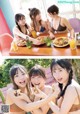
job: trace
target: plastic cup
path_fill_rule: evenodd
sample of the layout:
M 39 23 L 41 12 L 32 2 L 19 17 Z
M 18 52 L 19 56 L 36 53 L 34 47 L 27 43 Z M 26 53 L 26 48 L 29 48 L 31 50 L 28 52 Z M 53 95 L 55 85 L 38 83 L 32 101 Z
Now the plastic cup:
M 35 32 L 34 29 L 31 33 L 33 38 L 36 38 L 37 36 L 36 30 Z
M 69 38 L 69 43 L 71 50 L 77 49 L 76 48 L 76 39 L 74 38 L 70 39 Z

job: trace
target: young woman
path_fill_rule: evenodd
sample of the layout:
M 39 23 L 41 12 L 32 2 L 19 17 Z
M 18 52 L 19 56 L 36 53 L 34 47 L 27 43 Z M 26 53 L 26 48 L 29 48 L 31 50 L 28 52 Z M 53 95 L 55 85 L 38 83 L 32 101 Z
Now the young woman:
M 29 30 L 31 30 L 27 23 L 26 22 L 25 16 L 23 14 L 19 13 L 15 15 L 15 21 L 16 25 L 13 29 L 14 39 L 18 46 L 24 46 L 25 45 L 27 40 L 29 40 L 33 42 L 33 44 L 37 44 L 37 45 L 41 42 L 36 39 L 29 37 L 31 31 Z
M 16 114 L 14 113 L 19 114 L 17 113 L 21 114 L 25 114 L 25 111 L 18 107 L 15 103 L 13 98 L 11 98 L 11 93 L 13 93 L 15 97 L 15 94 L 17 96 L 18 95 L 17 90 L 23 92 L 21 93 L 25 93 L 27 95 L 25 96 L 30 96 L 29 81 L 29 79 L 27 71 L 25 67 L 21 65 L 17 64 L 17 65 L 12 66 L 10 70 L 10 77 L 12 81 L 13 85 L 14 86 L 7 91 L 6 103 L 10 105 L 10 114 Z
M 74 31 L 67 19 L 59 16 L 58 13 L 59 15 L 59 8 L 55 5 L 50 6 L 47 10 L 47 11 L 52 20 L 49 24 L 49 20 L 48 22 L 48 26 L 51 34 L 52 32 L 54 34 L 56 32 L 62 33 L 67 32 L 69 31 L 70 33 L 70 35 L 73 39 L 74 35 Z
M 34 68 L 33 66 L 29 73 L 29 76 L 31 84 L 33 89 L 35 89 L 35 87 L 37 87 L 43 92 L 47 95 L 51 94 L 52 92 L 52 87 L 47 85 L 45 85 L 46 78 L 45 71 L 43 67 L 39 65 L 35 65 Z M 49 113 L 48 113 L 49 107 L 49 106 L 47 103 L 46 105 L 39 108 L 40 109 L 34 110 L 33 109 L 32 114 L 51 114 L 50 113 L 50 110 Z M 34 101 L 42 99 L 42 97 L 40 96 L 35 96 Z M 35 90 L 36 92 L 38 91 L 36 90 Z M 44 99 L 44 94 L 43 97 Z
M 49 95 L 47 98 L 45 95 L 45 99 L 34 102 L 32 101 L 33 99 L 33 94 L 32 96 L 31 91 L 29 87 L 29 81 L 28 74 L 24 66 L 20 65 L 15 65 L 11 67 L 10 71 L 10 75 L 13 85 L 13 87 L 9 89 L 8 88 L 6 99 L 6 103 L 10 105 L 10 113 L 8 114 L 25 114 L 25 112 L 33 111 L 34 110 L 42 106 L 47 103 L 52 99 L 55 97 L 55 92 L 53 95 Z
M 48 27 L 46 21 L 44 21 L 41 19 L 41 15 L 39 9 L 35 8 L 31 8 L 33 9 L 29 9 L 30 13 L 31 14 L 29 14 L 32 22 L 31 23 L 31 27 L 34 28 L 35 31 L 38 32 L 43 33 L 48 31 Z
M 72 67 L 69 61 L 64 59 L 65 60 L 60 59 L 62 60 L 57 60 L 56 62 L 56 60 L 51 63 L 51 70 L 52 74 L 58 83 L 59 85 L 59 87 L 61 91 L 57 99 L 57 100 L 56 104 L 52 102 L 49 103 L 49 105 L 51 108 L 53 112 L 53 114 L 79 114 L 80 112 L 80 88 L 79 84 L 72 79 L 73 77 L 73 72 Z

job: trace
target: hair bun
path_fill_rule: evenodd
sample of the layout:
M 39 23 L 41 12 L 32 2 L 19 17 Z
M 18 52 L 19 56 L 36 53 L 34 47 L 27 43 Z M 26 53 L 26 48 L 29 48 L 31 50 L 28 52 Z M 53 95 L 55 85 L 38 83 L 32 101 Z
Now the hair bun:
M 27 9 L 30 11 L 31 11 L 31 8 Z

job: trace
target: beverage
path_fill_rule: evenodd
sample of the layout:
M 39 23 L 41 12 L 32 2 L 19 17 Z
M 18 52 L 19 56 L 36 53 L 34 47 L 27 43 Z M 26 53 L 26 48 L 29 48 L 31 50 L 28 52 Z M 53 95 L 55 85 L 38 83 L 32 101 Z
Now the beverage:
M 75 49 L 76 49 L 76 39 L 72 38 L 73 39 L 69 39 L 69 43 L 70 47 L 72 50 Z
M 11 44 L 11 50 L 16 51 L 18 50 L 18 46 L 17 46 L 16 42 L 13 41 Z
M 32 30 L 31 33 L 33 38 L 36 38 L 37 36 L 37 34 L 35 30 Z

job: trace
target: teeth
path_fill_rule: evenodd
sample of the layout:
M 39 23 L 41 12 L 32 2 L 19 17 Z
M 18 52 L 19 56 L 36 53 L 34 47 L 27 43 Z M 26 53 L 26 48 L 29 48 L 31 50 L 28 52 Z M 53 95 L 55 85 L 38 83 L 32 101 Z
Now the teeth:
M 39 85 L 40 83 L 39 84 L 35 84 L 35 85 Z
M 19 83 L 21 83 L 21 84 L 25 83 L 25 81 Z

